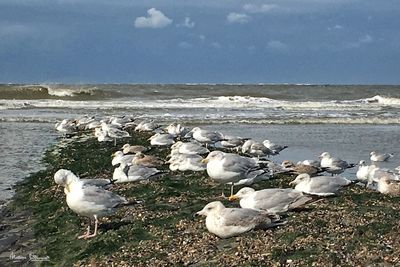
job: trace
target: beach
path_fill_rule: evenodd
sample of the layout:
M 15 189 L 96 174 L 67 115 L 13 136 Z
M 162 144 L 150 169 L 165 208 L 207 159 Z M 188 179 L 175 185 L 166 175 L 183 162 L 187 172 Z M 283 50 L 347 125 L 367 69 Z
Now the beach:
M 7 85 L 11 93 L 0 95 L 2 141 L 0 145 L 7 152 L 0 156 L 3 161 L 0 194 L 3 204 L 13 196 L 13 188 L 18 192 L 3 212 L 7 214 L 2 233 L 3 247 L 1 260 L 9 263 L 10 253 L 25 256 L 32 252 L 39 257 L 49 257 L 51 265 L 105 265 L 111 262 L 118 265 L 197 265 L 218 264 L 243 265 L 269 263 L 274 266 L 285 265 L 291 266 L 332 263 L 354 265 L 375 264 L 395 264 L 399 261 L 397 234 L 399 230 L 398 218 L 398 198 L 385 196 L 357 185 L 346 189 L 337 196 L 311 205 L 303 211 L 290 213 L 285 218 L 288 224 L 271 230 L 253 232 L 227 240 L 220 240 L 206 231 L 203 219 L 194 219 L 190 216 L 220 194 L 220 188 L 208 178 L 207 173 L 169 173 L 154 181 L 121 186 L 111 189 L 129 198 L 144 200 L 143 206 L 122 210 L 105 221 L 100 229 L 101 235 L 90 241 L 77 240 L 75 235 L 82 227 L 83 220 L 67 208 L 63 191 L 54 185 L 53 174 L 60 168 L 69 168 L 84 177 L 110 177 L 113 171 L 110 155 L 126 143 L 148 145 L 148 135 L 131 132 L 132 137 L 118 140 L 117 147 L 111 143 L 98 143 L 91 132 L 66 139 L 55 131 L 54 124 L 65 118 L 71 119 L 88 114 L 97 118 L 127 115 L 140 119 L 151 119 L 164 126 L 177 121 L 190 128 L 197 126 L 231 135 L 239 136 L 261 141 L 267 139 L 289 147 L 270 159 L 276 162 L 316 159 L 324 150 L 351 163 L 357 163 L 361 160 L 369 161 L 369 153 L 374 150 L 395 154 L 388 162 L 379 163 L 381 167 L 392 169 L 399 165 L 398 154 L 400 100 L 397 86 L 341 86 L 275 85 L 111 85 L 27 86 Z M 275 179 L 254 184 L 254 188 L 287 187 L 292 177 L 282 176 Z M 28 237 L 25 246 L 8 235 L 20 219 L 30 223 L 29 229 L 22 227 L 16 232 Z M 154 149 L 150 153 L 163 158 L 169 153 L 168 149 Z M 358 167 L 344 171 L 343 176 L 353 180 Z M 239 204 L 224 202 L 233 207 Z
M 357 185 L 346 188 L 337 196 L 323 199 L 295 212 L 290 212 L 283 216 L 287 224 L 272 229 L 253 231 L 228 239 L 220 239 L 206 231 L 203 218 L 194 218 L 193 214 L 201 209 L 206 203 L 218 199 L 220 187 L 203 172 L 169 172 L 155 180 L 119 185 L 110 189 L 132 200 L 142 200 L 142 205 L 121 209 L 114 215 L 102 220 L 99 235 L 91 240 L 78 240 L 75 235 L 83 229 L 85 220 L 74 213 L 66 206 L 64 192 L 54 184 L 53 177 L 56 170 L 63 168 L 72 170 L 80 176 L 101 178 L 110 177 L 113 169 L 110 165 L 110 154 L 126 142 L 133 144 L 146 144 L 149 135 L 132 133 L 132 137 L 119 140 L 116 147 L 112 142 L 100 143 L 94 138 L 85 135 L 76 137 L 71 140 L 61 140 L 47 151 L 44 160 L 48 167 L 24 180 L 17 188 L 17 194 L 10 206 L 11 211 L 6 218 L 1 235 L 11 238 L 16 225 L 7 224 L 16 219 L 12 216 L 20 216 L 17 221 L 29 224 L 18 230 L 18 238 L 2 255 L 1 260 L 10 264 L 10 253 L 24 257 L 31 253 L 48 260 L 40 263 L 52 265 L 108 266 L 112 264 L 120 266 L 138 266 L 193 265 L 197 266 L 266 264 L 276 266 L 331 265 L 395 264 L 399 259 L 397 234 L 399 230 L 398 198 L 384 195 Z M 286 187 L 293 177 L 279 176 L 274 179 L 257 183 L 252 186 L 257 189 L 276 187 Z M 160 156 L 168 154 L 168 149 L 157 148 L 148 153 Z M 15 262 L 16 267 L 30 262 L 21 259 Z M 225 206 L 234 207 L 238 205 L 224 200 Z

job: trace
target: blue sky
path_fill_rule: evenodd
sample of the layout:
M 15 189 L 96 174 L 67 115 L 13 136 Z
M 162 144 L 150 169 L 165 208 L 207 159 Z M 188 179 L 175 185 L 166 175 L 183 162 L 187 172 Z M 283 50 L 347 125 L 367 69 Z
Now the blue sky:
M 287 0 L 265 1 L 213 0 L 158 0 L 0 0 L 0 82 L 40 83 L 45 82 L 96 83 L 320 83 L 355 84 L 400 84 L 400 5 L 398 0 Z

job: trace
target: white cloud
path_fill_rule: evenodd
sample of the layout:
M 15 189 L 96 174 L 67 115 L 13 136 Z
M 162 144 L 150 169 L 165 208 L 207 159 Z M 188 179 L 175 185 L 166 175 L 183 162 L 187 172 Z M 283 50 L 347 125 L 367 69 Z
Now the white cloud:
M 249 16 L 245 14 L 237 13 L 232 12 L 227 15 L 227 21 L 230 23 L 238 23 L 243 24 L 248 22 L 250 17 Z
M 0 26 L 0 35 L 1 37 L 12 36 L 24 36 L 29 35 L 32 31 L 32 29 L 28 26 L 20 24 L 3 24 L 1 25 Z
M 356 41 L 347 43 L 345 46 L 345 48 L 358 48 L 366 44 L 371 43 L 375 40 L 368 34 L 365 34 L 367 35 L 361 37 Z
M 184 41 L 181 42 L 177 45 L 181 48 L 186 49 L 192 48 L 193 46 L 192 44 Z
M 184 23 L 178 24 L 176 25 L 179 27 L 193 28 L 195 26 L 195 22 L 191 21 L 192 20 L 188 17 L 185 17 L 184 21 L 182 22 Z
M 259 6 L 254 4 L 245 4 L 243 7 L 244 10 L 251 13 L 265 13 L 277 8 L 278 6 L 274 4 L 263 4 Z
M 337 25 L 335 25 L 332 27 L 328 27 L 328 30 L 331 30 L 329 31 L 334 30 L 339 30 L 343 29 L 343 26 L 341 25 L 335 24 Z
M 253 53 L 256 51 L 256 46 L 252 45 L 251 45 L 247 47 L 248 52 L 252 54 Z
M 212 42 L 211 45 L 211 47 L 218 49 L 221 48 L 221 44 L 217 42 Z
M 172 19 L 171 19 L 167 17 L 160 11 L 154 8 L 150 8 L 147 12 L 148 13 L 148 17 L 137 17 L 134 24 L 136 28 L 163 28 L 167 26 L 172 23 Z
M 267 43 L 267 49 L 274 50 L 284 51 L 288 48 L 286 44 L 278 40 L 272 40 Z

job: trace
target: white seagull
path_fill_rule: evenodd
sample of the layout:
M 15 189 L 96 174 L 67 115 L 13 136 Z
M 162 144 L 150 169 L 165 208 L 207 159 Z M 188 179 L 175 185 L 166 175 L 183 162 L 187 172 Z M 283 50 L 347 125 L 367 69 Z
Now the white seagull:
M 206 216 L 206 226 L 208 231 L 216 235 L 221 238 L 227 238 L 247 232 L 253 229 L 265 229 L 284 224 L 283 222 L 278 222 L 280 218 L 276 215 L 272 215 L 266 212 L 251 209 L 237 208 L 226 208 L 220 201 L 216 201 L 207 204 L 202 210 L 196 213 L 198 215 Z
M 86 239 L 94 237 L 97 235 L 98 223 L 98 219 L 101 217 L 107 216 L 112 214 L 120 207 L 133 204 L 138 202 L 129 202 L 123 197 L 97 186 L 86 184 L 71 172 L 70 173 L 66 172 L 61 173 L 57 172 L 58 179 L 63 182 L 60 184 L 64 187 L 64 191 L 66 195 L 66 201 L 69 208 L 79 215 L 88 217 L 95 220 L 94 232 L 90 234 L 90 223 L 85 234 L 78 236 L 78 240 L 82 238 Z
M 321 196 L 332 196 L 336 194 L 339 189 L 348 185 L 352 184 L 352 181 L 342 177 L 338 176 L 331 177 L 327 176 L 321 176 L 311 177 L 307 174 L 299 174 L 295 180 L 289 183 L 289 185 L 293 184 L 295 185 L 295 189 L 304 193 Z

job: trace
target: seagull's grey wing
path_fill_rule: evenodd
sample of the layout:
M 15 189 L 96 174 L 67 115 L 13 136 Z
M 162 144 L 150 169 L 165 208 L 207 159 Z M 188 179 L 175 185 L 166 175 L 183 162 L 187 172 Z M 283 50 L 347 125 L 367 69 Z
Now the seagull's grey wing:
M 342 168 L 346 168 L 349 164 L 345 161 L 338 158 L 333 158 L 332 161 L 332 166 Z
M 260 214 L 259 211 L 254 210 L 250 209 L 236 208 L 228 208 L 221 211 L 221 215 L 224 219 L 224 222 L 226 226 L 239 226 L 252 228 L 255 226 L 257 219 L 258 215 Z
M 201 136 L 202 135 L 207 138 L 213 141 L 218 141 L 222 139 L 223 139 L 222 134 L 221 134 L 217 132 L 207 131 L 203 131 L 205 132 L 201 132 Z
M 338 178 L 332 177 L 322 176 L 312 177 L 310 184 L 310 190 L 311 192 L 330 193 L 335 193 L 342 187 L 351 183 L 350 181 L 341 177 L 336 177 Z
M 106 188 L 110 187 L 112 185 L 112 181 L 109 179 L 81 179 L 82 182 L 84 187 L 89 186 L 95 186 L 99 187 Z
M 271 210 L 275 212 L 286 212 L 289 207 L 289 205 L 296 201 L 296 200 L 304 195 L 300 192 L 292 189 L 269 189 L 256 192 L 254 199 L 255 201 L 255 208 L 260 209 L 267 210 Z
M 133 177 L 137 176 L 146 179 L 160 172 L 161 171 L 155 168 L 148 167 L 137 165 L 131 165 L 128 172 L 128 176 L 132 176 Z
M 93 203 L 96 205 L 101 205 L 107 208 L 113 208 L 128 201 L 125 198 L 118 195 L 112 192 L 108 191 L 96 186 L 88 186 L 83 188 L 83 201 L 85 201 Z
M 241 157 L 242 156 L 231 154 L 233 155 L 225 155 L 225 160 L 223 164 L 223 168 L 234 172 L 245 173 L 249 172 L 249 171 L 258 169 L 258 165 L 256 164 L 254 160 L 250 159 L 251 158 Z

